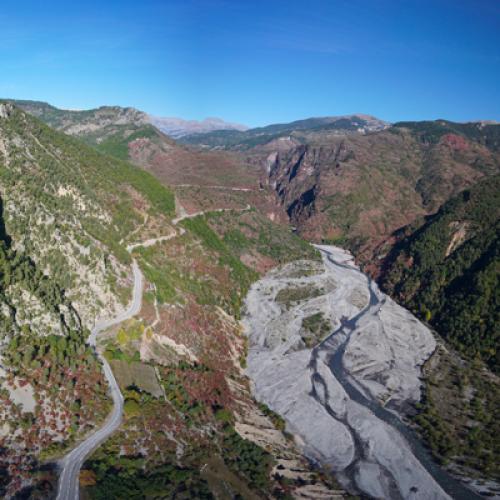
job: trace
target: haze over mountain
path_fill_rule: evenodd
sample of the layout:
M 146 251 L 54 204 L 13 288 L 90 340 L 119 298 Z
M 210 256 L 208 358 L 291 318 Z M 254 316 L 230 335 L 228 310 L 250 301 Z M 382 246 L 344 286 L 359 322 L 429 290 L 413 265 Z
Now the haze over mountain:
M 166 117 L 157 117 L 149 115 L 150 122 L 163 132 L 168 135 L 174 138 L 180 138 L 188 135 L 205 133 L 220 130 L 234 130 L 243 131 L 249 129 L 245 125 L 230 123 L 228 123 L 219 118 L 206 118 L 202 121 L 190 120 L 185 120 L 180 118 Z

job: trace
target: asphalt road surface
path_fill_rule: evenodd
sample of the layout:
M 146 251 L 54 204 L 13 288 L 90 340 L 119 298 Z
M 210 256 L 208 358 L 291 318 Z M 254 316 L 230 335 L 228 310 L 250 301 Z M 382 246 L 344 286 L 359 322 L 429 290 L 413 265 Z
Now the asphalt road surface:
M 108 382 L 113 403 L 113 409 L 102 427 L 96 432 L 83 441 L 60 461 L 61 472 L 59 480 L 57 500 L 77 500 L 79 496 L 79 472 L 87 456 L 113 433 L 121 425 L 123 410 L 123 396 L 107 360 L 101 354 L 99 357 L 103 366 L 104 373 Z M 133 259 L 133 274 L 134 282 L 132 299 L 127 309 L 114 318 L 98 322 L 93 329 L 88 339 L 90 345 L 95 346 L 97 333 L 135 316 L 141 310 L 143 282 L 143 276 L 136 261 Z

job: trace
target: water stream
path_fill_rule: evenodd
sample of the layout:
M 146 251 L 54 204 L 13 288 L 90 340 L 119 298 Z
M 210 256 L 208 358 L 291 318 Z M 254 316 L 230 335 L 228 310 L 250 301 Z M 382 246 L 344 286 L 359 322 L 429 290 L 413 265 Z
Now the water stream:
M 427 471 L 448 495 L 457 500 L 463 500 L 480 499 L 481 497 L 463 485 L 437 464 L 423 445 L 414 430 L 409 427 L 394 413 L 382 407 L 379 403 L 364 396 L 351 382 L 351 378 L 344 368 L 343 358 L 347 341 L 329 357 L 328 365 L 336 379 L 340 383 L 350 399 L 370 410 L 375 416 L 398 431 L 407 441 L 414 455 Z M 381 308 L 384 299 L 380 300 L 374 289 L 375 284 L 368 278 L 370 296 L 368 305 L 353 317 L 347 320 L 315 349 L 312 357 L 317 357 L 318 353 L 325 347 L 331 337 L 343 333 L 347 339 L 356 328 L 358 321 L 367 315 L 376 315 Z M 325 249 L 319 249 L 326 254 L 328 259 L 331 264 L 359 272 L 356 268 L 336 261 Z

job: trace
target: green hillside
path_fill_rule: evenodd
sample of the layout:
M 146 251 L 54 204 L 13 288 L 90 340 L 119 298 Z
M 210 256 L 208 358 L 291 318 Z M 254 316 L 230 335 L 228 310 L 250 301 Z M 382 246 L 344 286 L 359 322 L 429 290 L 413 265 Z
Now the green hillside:
M 143 219 L 147 212 L 169 218 L 175 211 L 173 194 L 155 180 L 153 176 L 126 163 L 102 155 L 77 140 L 57 132 L 35 119 L 13 107 L 9 117 L 1 121 L 1 130 L 4 146 L 4 157 L 0 175 L 4 195 L 5 223 L 8 233 L 44 266 L 51 268 L 57 273 L 67 289 L 81 288 L 75 285 L 78 280 L 85 280 L 85 272 L 75 272 L 78 266 L 91 266 L 93 261 L 106 256 L 115 258 L 117 266 L 128 264 L 130 259 L 123 245 L 119 244 Z M 75 258 L 72 270 L 67 265 L 68 257 L 73 253 Z M 109 278 L 113 263 L 102 271 Z M 92 247 L 91 253 L 82 252 L 82 247 Z M 140 209 L 134 202 L 134 198 L 142 200 Z M 64 246 L 66 254 L 62 255 L 61 251 Z
M 130 256 L 125 247 L 127 236 L 148 219 L 167 222 L 175 211 L 173 194 L 157 182 L 151 175 L 128 164 L 101 154 L 78 141 L 55 131 L 35 118 L 8 104 L 0 104 L 0 237 L 0 306 L 2 310 L 0 325 L 0 395 L 2 399 L 1 424 L 12 432 L 1 440 L 0 472 L 10 462 L 18 463 L 17 472 L 19 478 L 37 482 L 39 477 L 38 461 L 58 455 L 77 439 L 100 423 L 109 411 L 107 387 L 94 351 L 86 345 L 86 338 L 96 318 L 112 314 L 130 298 Z M 0 489 L 2 496 L 13 492 L 9 474 L 1 473 Z M 13 431 L 18 428 L 25 429 L 21 439 Z
M 500 176 L 494 176 L 461 193 L 443 205 L 436 215 L 429 218 L 421 227 L 415 226 L 404 229 L 399 242 L 386 259 L 382 282 L 383 288 L 430 323 L 464 355 L 472 357 L 479 355 L 497 372 L 500 368 L 500 360 L 498 351 L 500 316 Z

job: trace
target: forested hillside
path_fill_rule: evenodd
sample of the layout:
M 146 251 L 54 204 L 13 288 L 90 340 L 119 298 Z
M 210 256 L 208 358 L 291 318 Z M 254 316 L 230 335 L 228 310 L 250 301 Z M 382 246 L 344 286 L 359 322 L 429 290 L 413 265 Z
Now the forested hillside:
M 437 120 L 435 121 L 407 122 L 398 122 L 394 124 L 394 128 L 405 128 L 412 131 L 422 142 L 426 142 L 432 144 L 437 144 L 442 137 L 450 134 L 465 137 L 473 141 L 481 144 L 493 150 L 500 150 L 500 128 L 497 123 L 479 122 L 458 123 L 445 120 Z
M 404 229 L 398 235 L 398 242 L 385 260 L 381 281 L 384 288 L 401 302 L 428 321 L 463 354 L 469 357 L 479 355 L 497 372 L 500 368 L 500 363 L 498 350 L 500 317 L 500 176 L 493 176 L 464 191 L 443 205 L 437 213 L 427 219 L 423 225 L 415 224 Z

